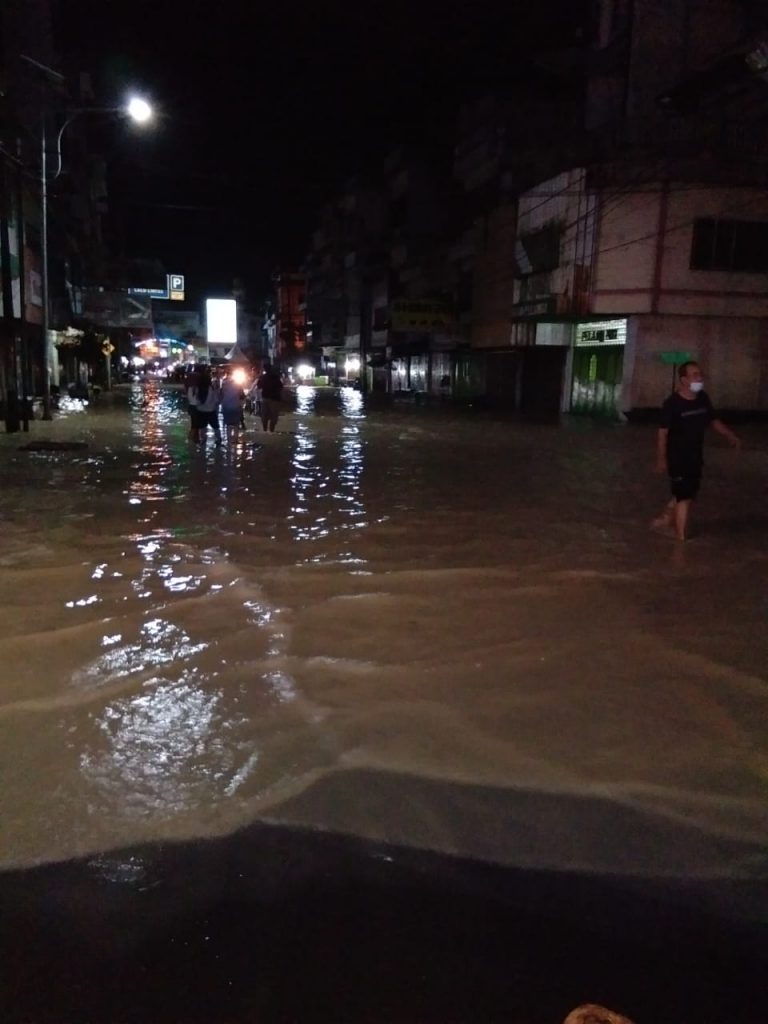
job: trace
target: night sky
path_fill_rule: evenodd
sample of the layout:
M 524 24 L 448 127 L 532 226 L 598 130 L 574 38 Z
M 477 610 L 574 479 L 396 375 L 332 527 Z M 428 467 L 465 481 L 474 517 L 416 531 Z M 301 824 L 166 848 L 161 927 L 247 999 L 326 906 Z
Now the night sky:
M 185 273 L 191 297 L 230 289 L 234 276 L 244 277 L 253 298 L 265 289 L 271 270 L 296 266 L 303 257 L 320 208 L 355 173 L 373 173 L 394 143 L 416 141 L 432 146 L 451 144 L 458 103 L 511 81 L 525 81 L 532 51 L 577 40 L 581 3 L 529 2 L 438 4 L 433 0 L 368 0 L 358 3 L 328 0 L 321 4 L 240 2 L 178 3 L 158 0 L 59 0 L 59 38 L 71 64 L 92 71 L 100 103 L 113 104 L 132 86 L 141 89 L 163 113 L 154 130 L 140 132 L 126 126 L 112 133 L 109 150 L 112 217 L 131 255 L 158 256 L 170 271 Z

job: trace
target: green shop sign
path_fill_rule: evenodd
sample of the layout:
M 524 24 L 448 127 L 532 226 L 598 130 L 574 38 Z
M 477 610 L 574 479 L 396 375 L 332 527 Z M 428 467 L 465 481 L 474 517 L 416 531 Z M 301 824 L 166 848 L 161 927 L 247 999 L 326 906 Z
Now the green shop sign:
M 663 351 L 658 354 L 661 362 L 667 365 L 681 365 L 684 363 L 695 360 L 695 356 L 687 352 L 681 351 Z

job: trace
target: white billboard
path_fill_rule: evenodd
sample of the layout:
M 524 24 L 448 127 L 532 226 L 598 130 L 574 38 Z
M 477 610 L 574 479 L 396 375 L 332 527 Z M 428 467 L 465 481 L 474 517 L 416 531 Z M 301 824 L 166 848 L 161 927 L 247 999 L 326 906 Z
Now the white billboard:
M 237 316 L 236 301 L 232 299 L 206 299 L 206 324 L 207 340 L 209 345 L 226 346 L 234 346 L 237 342 Z

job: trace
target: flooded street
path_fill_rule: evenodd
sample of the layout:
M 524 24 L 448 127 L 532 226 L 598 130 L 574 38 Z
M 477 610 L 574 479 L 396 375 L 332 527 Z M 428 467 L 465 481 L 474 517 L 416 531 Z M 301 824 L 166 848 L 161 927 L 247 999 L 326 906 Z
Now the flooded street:
M 666 497 L 666 483 L 652 476 L 652 430 L 573 421 L 560 428 L 399 411 L 366 413 L 356 391 L 317 407 L 313 390 L 302 389 L 295 414 L 284 416 L 274 436 L 249 431 L 237 449 L 192 449 L 179 394 L 151 383 L 125 401 L 67 414 L 29 436 L 87 441 L 86 451 L 18 452 L 23 435 L 1 438 L 3 544 L 0 559 L 0 862 L 5 869 L 103 854 L 136 844 L 224 835 L 257 821 L 288 824 L 522 868 L 679 878 L 764 879 L 768 768 L 768 609 L 765 493 L 768 436 L 755 427 L 739 457 L 711 445 L 700 512 L 701 536 L 684 548 L 648 532 L 647 523 Z

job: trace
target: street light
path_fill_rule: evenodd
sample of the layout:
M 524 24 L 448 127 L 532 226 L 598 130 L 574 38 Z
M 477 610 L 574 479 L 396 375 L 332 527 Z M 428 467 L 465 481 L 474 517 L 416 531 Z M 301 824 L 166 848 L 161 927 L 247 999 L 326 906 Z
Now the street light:
M 126 111 L 128 115 L 138 124 L 143 124 L 152 119 L 153 115 L 153 111 L 151 105 L 144 99 L 140 97 L 132 97 L 127 104 Z
M 41 134 L 41 165 L 40 176 L 41 198 L 41 270 L 44 356 L 43 377 L 43 420 L 52 420 L 51 391 L 51 367 L 53 352 L 50 336 L 47 209 L 48 200 L 47 147 L 45 115 L 43 111 Z M 126 115 L 137 124 L 144 124 L 153 118 L 152 108 L 147 101 L 138 97 L 133 97 L 122 107 L 82 108 L 71 111 L 58 133 L 56 146 L 58 161 L 57 169 L 51 180 L 56 180 L 62 172 L 61 142 L 65 130 L 74 119 L 84 114 L 121 114 Z

